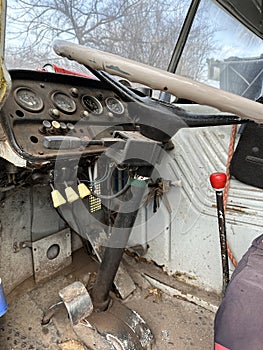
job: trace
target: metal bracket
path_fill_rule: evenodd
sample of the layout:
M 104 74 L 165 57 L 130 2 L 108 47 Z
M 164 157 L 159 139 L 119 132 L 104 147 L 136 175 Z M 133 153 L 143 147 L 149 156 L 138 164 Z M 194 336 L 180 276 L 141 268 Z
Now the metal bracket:
M 71 232 L 68 228 L 63 230 L 41 239 L 32 243 L 32 248 L 34 267 L 35 281 L 37 283 L 56 273 L 70 264 L 72 260 L 71 253 Z
M 14 242 L 13 247 L 13 249 L 14 253 L 18 253 L 21 249 L 30 248 L 32 249 L 32 242 L 30 241 L 24 241 L 22 242 Z

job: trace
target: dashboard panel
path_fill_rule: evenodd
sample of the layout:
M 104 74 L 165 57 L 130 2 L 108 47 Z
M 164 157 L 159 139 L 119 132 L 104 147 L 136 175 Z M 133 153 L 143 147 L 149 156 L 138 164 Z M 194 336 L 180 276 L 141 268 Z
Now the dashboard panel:
M 99 140 L 112 138 L 113 131 L 123 129 L 124 124 L 133 124 L 128 112 L 127 103 L 116 91 L 112 91 L 107 84 L 97 79 L 89 79 L 81 77 L 47 72 L 22 70 L 13 70 L 9 72 L 12 80 L 12 90 L 1 112 L 2 116 L 2 123 L 13 147 L 17 152 L 29 161 L 39 161 L 53 159 L 59 154 L 71 155 L 77 153 L 98 153 L 104 151 L 104 143 Z
M 118 85 L 112 79 L 100 74 L 101 80 L 72 75 L 39 71 L 19 70 L 11 70 L 12 89 L 1 111 L 1 122 L 13 149 L 22 157 L 33 164 L 40 166 L 47 161 L 55 160 L 57 156 L 64 157 L 94 155 L 102 153 L 108 146 L 117 141 L 112 135 L 117 131 L 139 131 L 141 135 L 164 144 L 169 143 L 170 138 L 181 128 L 188 127 L 199 127 L 215 125 L 224 125 L 240 123 L 240 119 L 232 115 L 213 115 L 189 113 L 178 106 L 138 95 L 134 91 Z

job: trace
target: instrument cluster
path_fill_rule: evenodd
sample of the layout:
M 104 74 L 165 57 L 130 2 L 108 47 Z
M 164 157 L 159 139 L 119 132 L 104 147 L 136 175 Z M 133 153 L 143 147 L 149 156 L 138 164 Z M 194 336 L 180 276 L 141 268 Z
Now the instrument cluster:
M 45 159 L 54 158 L 61 149 L 62 135 L 69 147 L 62 147 L 64 154 L 78 152 L 78 145 L 83 144 L 83 140 L 87 141 L 97 139 L 97 135 L 105 137 L 111 137 L 112 129 L 118 128 L 123 124 L 131 123 L 128 113 L 127 104 L 121 97 L 102 82 L 96 79 L 90 79 L 74 76 L 35 71 L 9 71 L 12 79 L 12 90 L 2 110 L 3 125 L 16 151 L 29 159 Z M 97 152 L 101 146 L 94 146 L 94 141 L 92 146 L 86 148 L 86 152 Z
M 28 87 L 18 87 L 14 92 L 14 98 L 16 102 L 20 107 L 26 111 L 31 112 L 40 112 L 44 107 L 44 102 L 40 95 L 35 91 Z M 73 97 L 61 91 L 56 91 L 51 94 L 51 100 L 55 108 L 56 108 L 61 112 L 67 114 L 72 114 L 76 112 L 77 106 L 76 101 L 72 98 L 78 96 L 78 88 L 71 88 L 71 94 Z M 104 108 L 101 101 L 103 98 L 100 96 L 99 98 L 92 95 L 85 94 L 81 98 L 81 103 L 83 107 L 82 113 L 86 114 L 86 118 L 90 112 L 94 116 L 103 114 Z M 115 116 L 119 116 L 123 114 L 125 110 L 123 103 L 117 97 L 113 96 L 107 96 L 104 100 L 104 105 L 108 112 L 108 116 L 112 117 Z M 59 112 L 57 112 L 57 117 L 59 117 Z

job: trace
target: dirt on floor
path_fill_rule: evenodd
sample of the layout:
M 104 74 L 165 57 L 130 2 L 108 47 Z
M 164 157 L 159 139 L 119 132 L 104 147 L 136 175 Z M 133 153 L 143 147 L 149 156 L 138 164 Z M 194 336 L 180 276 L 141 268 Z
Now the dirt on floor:
M 155 340 L 152 346 L 152 350 L 213 350 L 213 333 L 214 309 L 209 307 L 202 307 L 195 302 L 191 302 L 182 296 L 196 291 L 196 300 L 205 301 L 204 305 L 214 305 L 215 309 L 220 299 L 216 296 L 195 289 L 179 282 L 174 278 L 163 273 L 162 269 L 152 264 L 134 259 L 128 255 L 125 262 L 128 272 L 132 277 L 136 285 L 136 290 L 126 300 L 122 301 L 125 305 L 139 313 L 152 331 Z M 86 284 L 90 276 L 96 274 L 97 263 L 81 251 L 75 254 L 72 265 L 60 272 L 57 276 L 36 286 L 32 278 L 26 281 L 7 296 L 9 307 L 8 312 L 0 320 L 0 350 L 7 350 L 42 350 L 46 349 L 53 350 L 87 350 L 73 331 L 65 306 L 58 307 L 51 320 L 47 325 L 41 325 L 43 314 L 50 306 L 60 301 L 58 291 L 74 281 L 80 281 Z M 152 278 L 160 284 L 157 286 L 152 284 L 147 276 Z M 186 288 L 182 295 L 172 292 Z M 166 289 L 159 287 L 165 285 Z

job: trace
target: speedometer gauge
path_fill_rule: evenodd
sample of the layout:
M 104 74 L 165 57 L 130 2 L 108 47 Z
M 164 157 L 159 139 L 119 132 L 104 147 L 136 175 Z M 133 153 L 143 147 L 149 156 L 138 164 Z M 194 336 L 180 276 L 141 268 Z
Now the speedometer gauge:
M 105 101 L 105 103 L 109 111 L 115 114 L 121 115 L 120 114 L 124 113 L 124 107 L 123 105 L 117 98 L 113 97 L 108 97 Z
M 15 99 L 19 106 L 30 112 L 36 112 L 40 111 L 43 107 L 44 105 L 43 101 L 39 95 L 36 92 L 29 88 L 24 87 L 20 87 L 15 90 L 14 95 Z
M 96 98 L 92 96 L 86 95 L 85 94 L 82 98 L 82 102 L 85 108 L 87 108 L 88 111 L 94 114 L 100 115 L 103 111 L 103 108 L 99 100 Z
M 74 100 L 69 96 L 64 93 L 60 92 L 55 92 L 51 97 L 54 104 L 59 110 L 67 114 L 71 114 L 75 112 L 76 108 L 76 104 Z

